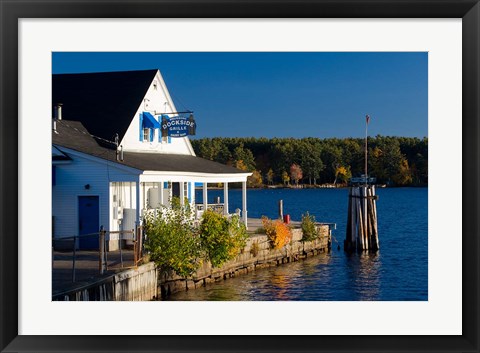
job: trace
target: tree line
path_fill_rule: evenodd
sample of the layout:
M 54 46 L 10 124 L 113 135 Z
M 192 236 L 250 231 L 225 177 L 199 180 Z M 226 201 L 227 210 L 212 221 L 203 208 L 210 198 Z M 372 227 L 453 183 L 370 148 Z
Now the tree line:
M 359 176 L 364 173 L 365 163 L 365 140 L 361 138 L 329 138 L 325 139 L 313 138 L 223 138 L 204 138 L 191 141 L 193 147 L 197 156 L 214 161 L 239 168 L 253 173 L 248 182 L 250 187 L 259 187 L 265 184 L 269 185 L 282 184 L 286 185 L 297 184 L 317 185 L 326 184 L 345 185 L 352 176 Z M 368 138 L 368 175 L 377 178 L 377 183 L 400 186 L 422 186 L 428 184 L 428 138 L 393 137 L 376 135 Z

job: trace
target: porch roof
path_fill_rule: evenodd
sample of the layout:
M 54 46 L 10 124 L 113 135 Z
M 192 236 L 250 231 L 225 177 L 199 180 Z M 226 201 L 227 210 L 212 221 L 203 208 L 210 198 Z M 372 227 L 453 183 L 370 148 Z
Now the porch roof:
M 132 167 L 146 171 L 175 172 L 203 173 L 224 174 L 251 174 L 245 171 L 215 162 L 198 157 L 189 155 L 169 154 L 146 153 L 124 152 L 124 163 Z

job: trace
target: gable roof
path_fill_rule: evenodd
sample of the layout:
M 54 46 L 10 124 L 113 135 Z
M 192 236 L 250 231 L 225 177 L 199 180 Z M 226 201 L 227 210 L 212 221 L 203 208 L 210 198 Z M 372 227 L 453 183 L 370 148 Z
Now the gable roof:
M 57 146 L 61 146 L 115 163 L 144 171 L 183 172 L 226 174 L 249 174 L 249 172 L 191 155 L 166 154 L 150 153 L 124 152 L 124 161 L 116 161 L 116 152 L 115 147 L 111 148 L 107 148 L 100 145 L 94 137 L 92 137 L 82 124 L 77 121 L 73 121 L 59 120 L 56 125 L 56 133 L 52 132 L 52 143 Z
M 62 114 L 63 119 L 80 121 L 91 134 L 113 141 L 116 132 L 122 140 L 130 124 L 158 70 L 142 70 L 138 71 L 107 72 L 72 74 L 52 74 L 52 107 L 59 103 L 63 103 Z

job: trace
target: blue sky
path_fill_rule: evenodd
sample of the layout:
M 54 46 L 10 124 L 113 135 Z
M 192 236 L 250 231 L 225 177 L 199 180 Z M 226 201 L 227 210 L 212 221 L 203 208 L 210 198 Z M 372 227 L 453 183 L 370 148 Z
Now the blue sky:
M 198 128 L 196 138 L 207 137 L 320 137 L 362 137 L 365 133 L 365 115 L 370 114 L 369 135 L 378 135 L 421 137 L 427 136 L 428 126 L 428 56 L 427 52 L 409 53 L 346 53 L 300 52 L 231 52 L 156 52 L 111 52 L 107 53 L 97 52 L 57 52 L 52 55 L 52 73 L 69 73 L 155 69 L 160 69 L 177 109 L 194 111 Z

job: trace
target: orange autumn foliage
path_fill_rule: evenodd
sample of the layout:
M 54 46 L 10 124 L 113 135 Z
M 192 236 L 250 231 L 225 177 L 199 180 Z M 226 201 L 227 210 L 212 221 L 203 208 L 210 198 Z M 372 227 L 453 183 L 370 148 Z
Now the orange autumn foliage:
M 262 220 L 263 227 L 273 249 L 281 249 L 290 242 L 292 238 L 292 234 L 289 226 L 280 220 L 271 220 L 264 216 L 263 215 Z

